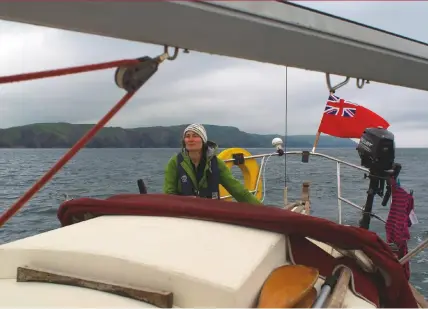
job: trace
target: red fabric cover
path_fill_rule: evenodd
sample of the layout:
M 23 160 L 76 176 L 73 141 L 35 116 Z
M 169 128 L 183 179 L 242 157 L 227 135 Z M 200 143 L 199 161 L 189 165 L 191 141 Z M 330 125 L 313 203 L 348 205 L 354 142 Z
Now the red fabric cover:
M 330 275 L 333 265 L 353 263 L 346 258 L 340 259 L 327 258 L 315 244 L 310 244 L 302 237 L 308 237 L 347 250 L 362 250 L 375 264 L 389 274 L 391 280 L 389 284 L 382 281 L 379 285 L 379 293 L 383 298 L 383 306 L 391 308 L 418 308 L 402 267 L 388 245 L 375 233 L 361 228 L 345 226 L 320 218 L 300 214 L 274 207 L 264 206 L 207 199 L 202 199 L 170 195 L 156 194 L 124 194 L 111 197 L 105 200 L 89 198 L 81 198 L 64 202 L 58 209 L 58 218 L 63 227 L 72 224 L 73 217 L 82 219 L 85 213 L 90 213 L 94 215 L 133 215 L 179 217 L 201 219 L 232 224 L 265 230 L 289 235 L 291 240 L 296 262 L 309 265 L 312 263 L 323 264 L 320 270 L 321 274 Z M 355 271 L 355 280 L 365 279 L 356 283 L 361 294 L 372 300 L 374 295 L 369 290 L 374 290 L 373 283 L 368 279 L 372 275 L 365 274 L 361 271 Z

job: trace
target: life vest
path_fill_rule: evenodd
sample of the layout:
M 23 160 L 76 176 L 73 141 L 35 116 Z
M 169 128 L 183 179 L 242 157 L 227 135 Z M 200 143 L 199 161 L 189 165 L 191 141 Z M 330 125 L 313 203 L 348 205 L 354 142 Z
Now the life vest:
M 206 176 L 207 178 L 207 188 L 200 188 L 198 192 L 195 188 L 192 181 L 181 164 L 185 158 L 183 156 L 180 152 L 177 157 L 178 178 L 181 184 L 181 195 L 186 196 L 196 196 L 204 198 L 220 199 L 219 191 L 220 179 L 220 173 L 219 171 L 217 157 L 213 156 L 211 160 L 209 161 L 210 167 Z

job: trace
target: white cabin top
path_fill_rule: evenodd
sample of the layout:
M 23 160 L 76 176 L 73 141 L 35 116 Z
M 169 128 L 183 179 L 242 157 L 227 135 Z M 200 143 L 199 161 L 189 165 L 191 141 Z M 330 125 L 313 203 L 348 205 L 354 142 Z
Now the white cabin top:
M 18 266 L 28 266 L 88 279 L 135 287 L 174 292 L 174 305 L 180 307 L 210 306 L 225 307 L 247 307 L 252 306 L 264 281 L 272 269 L 285 263 L 285 244 L 283 235 L 258 230 L 219 223 L 186 219 L 157 217 L 105 216 L 51 231 L 0 246 L 0 288 L 2 279 L 15 279 Z
M 150 307 L 149 304 L 132 299 L 83 288 L 43 283 L 16 283 L 17 267 L 26 267 L 44 270 L 90 280 L 136 288 L 173 292 L 173 307 L 254 307 L 262 285 L 272 270 L 281 265 L 287 264 L 288 241 L 285 235 L 260 230 L 214 222 L 179 218 L 134 216 L 103 216 L 69 226 L 57 229 L 0 246 L 0 290 L 7 291 L 7 297 L 2 297 L 2 305 L 13 307 L 19 305 L 44 306 L 98 307 L 103 304 L 107 307 L 117 306 L 128 307 Z M 372 304 L 348 291 L 345 307 L 357 307 L 374 308 Z M 324 280 L 320 278 L 317 285 L 318 290 Z

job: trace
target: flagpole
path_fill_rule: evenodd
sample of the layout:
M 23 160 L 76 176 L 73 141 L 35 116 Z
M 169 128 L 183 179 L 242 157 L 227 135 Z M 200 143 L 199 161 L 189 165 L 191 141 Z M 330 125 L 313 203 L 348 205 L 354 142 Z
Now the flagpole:
M 321 132 L 319 130 L 316 135 L 316 136 L 312 150 L 312 153 L 314 153 L 316 148 L 319 141 L 320 136 Z
M 312 153 L 314 153 L 318 144 L 321 133 L 319 130 L 319 129 L 321 125 L 321 121 L 324 115 L 325 114 L 322 114 L 320 122 L 316 136 L 313 146 L 312 151 Z M 330 95 L 332 95 L 336 92 L 334 91 L 330 91 Z

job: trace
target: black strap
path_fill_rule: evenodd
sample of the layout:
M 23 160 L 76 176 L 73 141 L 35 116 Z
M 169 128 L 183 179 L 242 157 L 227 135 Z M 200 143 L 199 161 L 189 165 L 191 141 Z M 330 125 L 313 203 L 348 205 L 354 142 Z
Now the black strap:
M 186 196 L 196 196 L 198 195 L 193 185 L 192 181 L 184 169 L 181 164 L 184 160 L 182 153 L 179 153 L 177 156 L 178 179 L 179 180 L 181 184 L 181 195 Z

